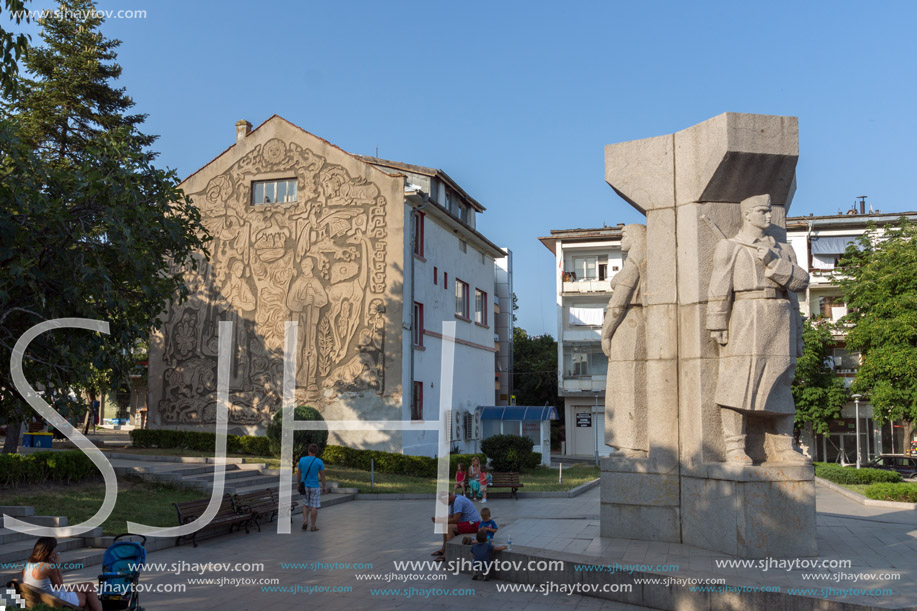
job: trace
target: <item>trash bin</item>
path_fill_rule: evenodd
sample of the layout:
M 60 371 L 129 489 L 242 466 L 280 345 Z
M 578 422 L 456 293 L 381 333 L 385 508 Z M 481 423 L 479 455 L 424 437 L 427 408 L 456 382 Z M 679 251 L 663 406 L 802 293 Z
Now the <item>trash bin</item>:
M 33 440 L 32 439 L 32 434 L 28 433 L 22 435 L 22 441 L 21 443 L 22 447 L 32 447 Z
M 53 447 L 52 441 L 53 441 L 53 433 L 31 433 L 32 441 L 31 447 L 50 449 Z

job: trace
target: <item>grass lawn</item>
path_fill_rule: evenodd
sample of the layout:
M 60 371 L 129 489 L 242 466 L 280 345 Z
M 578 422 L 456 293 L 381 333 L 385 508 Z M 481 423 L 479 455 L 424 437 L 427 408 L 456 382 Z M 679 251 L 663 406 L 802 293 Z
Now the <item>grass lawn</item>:
M 116 535 L 126 532 L 127 519 L 155 526 L 177 526 L 177 515 L 172 503 L 199 499 L 205 496 L 202 492 L 178 488 L 165 484 L 147 482 L 133 478 L 119 478 L 118 498 L 112 514 L 102 525 L 104 535 Z M 5 489 L 0 492 L 0 505 L 30 505 L 35 507 L 36 515 L 66 515 L 71 525 L 85 521 L 94 515 L 102 505 L 105 492 L 105 485 L 100 479 L 74 484 L 43 484 L 20 489 Z

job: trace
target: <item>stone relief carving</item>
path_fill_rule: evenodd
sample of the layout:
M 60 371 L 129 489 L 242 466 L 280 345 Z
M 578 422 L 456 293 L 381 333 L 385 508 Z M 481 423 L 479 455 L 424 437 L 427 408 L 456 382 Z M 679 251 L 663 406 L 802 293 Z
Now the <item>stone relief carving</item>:
M 602 329 L 602 348 L 609 360 L 606 386 L 606 443 L 623 455 L 638 457 L 647 455 L 646 358 L 646 337 L 643 307 L 643 286 L 646 264 L 646 226 L 631 223 L 623 228 L 621 246 L 627 257 L 620 272 L 615 275 L 611 283 L 612 291 Z
M 757 195 L 741 201 L 742 228 L 735 237 L 721 240 L 716 248 L 708 298 L 706 326 L 714 340 L 721 346 L 715 400 L 720 407 L 726 446 L 726 462 L 751 465 L 752 459 L 746 452 L 746 435 L 764 433 L 766 461 L 773 462 L 806 463 L 806 459 L 793 444 L 793 425 L 795 408 L 790 388 L 794 375 L 797 357 L 802 355 L 802 322 L 795 292 L 805 290 L 809 281 L 808 273 L 797 265 L 793 248 L 765 233 L 771 226 L 771 200 L 769 195 Z M 749 432 L 749 426 L 764 429 Z M 749 425 L 750 416 L 758 417 Z
M 219 320 L 233 320 L 235 332 L 230 398 L 233 405 L 230 421 L 237 424 L 262 424 L 279 406 L 283 371 L 282 354 L 285 320 L 299 320 L 297 399 L 317 406 L 340 393 L 370 390 L 382 395 L 384 384 L 384 295 L 386 288 L 386 201 L 376 184 L 355 176 L 310 150 L 275 138 L 249 152 L 222 174 L 211 179 L 202 191 L 188 194 L 201 211 L 203 224 L 213 236 L 211 262 L 202 262 L 198 271 L 188 276 L 192 297 L 182 305 L 173 304 L 163 329 L 165 371 L 160 409 L 164 424 L 213 422 L 216 374 L 216 327 Z M 297 202 L 251 205 L 250 184 L 267 176 L 297 179 Z

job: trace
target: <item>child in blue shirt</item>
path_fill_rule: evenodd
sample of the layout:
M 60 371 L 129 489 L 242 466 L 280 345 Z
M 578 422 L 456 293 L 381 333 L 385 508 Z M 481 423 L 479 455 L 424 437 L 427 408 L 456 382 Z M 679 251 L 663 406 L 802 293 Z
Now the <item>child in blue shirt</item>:
M 486 533 L 488 541 L 492 541 L 498 529 L 498 527 L 495 521 L 491 519 L 490 508 L 482 508 L 480 512 L 483 521 L 479 524 L 479 532 L 483 531 Z
M 485 530 L 481 529 L 476 536 L 477 542 L 470 548 L 474 559 L 473 566 L 474 571 L 472 579 L 477 581 L 480 577 L 485 581 L 489 581 L 493 552 L 505 550 L 507 546 L 503 545 L 495 546 L 489 541 Z

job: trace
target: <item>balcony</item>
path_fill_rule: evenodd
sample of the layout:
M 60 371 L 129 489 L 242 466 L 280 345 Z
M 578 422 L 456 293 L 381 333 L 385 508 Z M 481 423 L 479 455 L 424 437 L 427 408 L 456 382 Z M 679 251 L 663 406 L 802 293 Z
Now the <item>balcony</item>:
M 580 393 L 583 392 L 604 391 L 606 386 L 606 376 L 602 375 L 595 375 L 593 376 L 564 376 L 562 386 L 562 390 L 566 392 Z
M 584 293 L 607 293 L 611 291 L 611 280 L 580 280 L 578 281 L 564 281 L 562 284 L 562 292 L 565 294 L 571 293 L 575 294 Z

